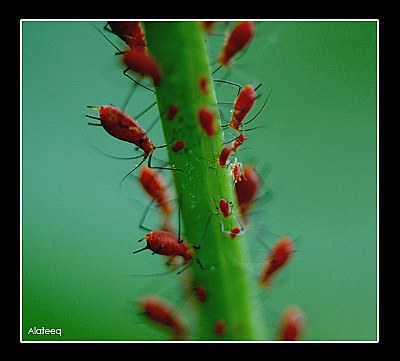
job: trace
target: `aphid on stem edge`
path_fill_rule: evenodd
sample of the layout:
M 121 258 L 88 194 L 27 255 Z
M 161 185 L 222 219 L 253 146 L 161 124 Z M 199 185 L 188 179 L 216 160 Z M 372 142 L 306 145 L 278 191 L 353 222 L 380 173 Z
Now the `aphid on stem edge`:
M 188 244 L 174 234 L 170 232 L 166 231 L 151 231 L 138 241 L 140 242 L 144 240 L 147 242 L 147 245 L 143 248 L 133 252 L 133 254 L 149 249 L 155 253 L 160 255 L 171 256 L 182 256 L 184 260 L 185 264 L 187 264 L 191 262 L 194 252 L 192 248 L 189 248 Z
M 200 249 L 201 247 L 207 230 L 211 219 L 211 214 L 208 220 L 204 231 L 198 246 L 189 247 L 188 243 L 184 242 L 184 240 L 180 238 L 180 211 L 179 213 L 179 227 L 178 236 L 168 231 L 151 231 L 138 241 L 139 242 L 146 240 L 147 244 L 144 248 L 134 251 L 133 254 L 141 252 L 145 250 L 150 249 L 153 253 L 170 257 L 181 256 L 183 259 L 186 266 L 177 273 L 180 273 L 189 266 L 195 254 L 194 249 Z M 196 261 L 202 269 L 205 269 L 197 256 Z
M 232 148 L 228 146 L 224 146 L 221 151 L 221 153 L 219 157 L 219 163 L 221 167 L 225 167 L 227 164 L 228 159 L 232 151 Z
M 252 165 L 246 164 L 243 168 L 243 175 L 242 179 L 237 181 L 235 184 L 236 195 L 237 195 L 240 212 L 243 218 L 247 217 L 250 208 L 254 202 L 259 192 L 261 183 L 260 178 L 257 172 Z
M 208 136 L 210 136 L 214 135 L 215 131 L 215 118 L 214 114 L 208 107 L 204 106 L 202 107 L 201 107 L 198 114 L 198 118 L 201 126 Z
M 221 196 L 220 197 L 219 206 L 217 206 L 217 203 L 213 195 L 213 199 L 217 210 L 221 211 L 221 214 L 226 218 L 230 216 L 232 211 L 231 205 L 232 207 L 233 203 L 233 202 Z
M 230 120 L 229 127 L 235 130 L 241 132 L 240 128 L 243 121 L 245 117 L 249 112 L 252 108 L 254 104 L 257 97 L 255 90 L 253 86 L 249 84 L 244 87 L 240 92 L 235 100 L 231 118 Z
M 180 151 L 186 147 L 186 145 L 185 141 L 181 140 L 177 140 L 179 141 L 176 141 L 172 147 L 172 151 L 174 151 L 176 153 Z
M 138 300 L 138 303 L 143 313 L 152 321 L 168 329 L 172 332 L 174 339 L 182 340 L 187 338 L 187 328 L 176 310 L 172 306 L 170 303 L 156 295 L 149 295 L 143 297 Z

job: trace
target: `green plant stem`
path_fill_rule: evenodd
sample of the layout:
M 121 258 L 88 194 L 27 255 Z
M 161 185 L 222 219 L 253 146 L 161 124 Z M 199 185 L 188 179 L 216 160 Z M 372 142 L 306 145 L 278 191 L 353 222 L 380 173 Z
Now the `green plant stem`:
M 199 307 L 199 321 L 194 338 L 201 340 L 255 340 L 265 338 L 266 333 L 260 326 L 255 310 L 253 294 L 254 296 L 255 276 L 244 269 L 247 262 L 245 242 L 245 235 L 238 235 L 233 240 L 228 231 L 233 228 L 239 226 L 240 215 L 231 175 L 228 168 L 219 166 L 218 157 L 222 149 L 223 135 L 206 49 L 203 30 L 199 22 L 160 22 L 144 22 L 149 53 L 159 62 L 164 74 L 161 84 L 156 87 L 156 94 L 169 156 L 170 164 L 181 171 L 173 171 L 177 195 L 181 202 L 181 210 L 185 241 L 196 246 L 203 240 L 201 249 L 195 251 L 195 255 L 206 269 L 201 268 L 195 259 L 191 264 L 194 286 L 201 285 L 206 289 L 208 298 L 206 302 Z M 216 121 L 215 134 L 209 137 L 201 127 L 198 118 L 199 109 L 205 106 L 212 110 Z M 231 216 L 225 219 L 217 208 L 222 196 L 234 203 Z M 215 335 L 214 330 L 215 322 L 221 319 L 226 322 L 226 332 L 222 335 Z M 177 153 L 171 150 L 176 140 L 183 140 L 187 146 Z M 173 120 L 167 120 L 168 109 L 173 105 L 177 106 L 178 112 Z M 202 91 L 200 84 L 201 80 L 205 81 L 207 92 Z

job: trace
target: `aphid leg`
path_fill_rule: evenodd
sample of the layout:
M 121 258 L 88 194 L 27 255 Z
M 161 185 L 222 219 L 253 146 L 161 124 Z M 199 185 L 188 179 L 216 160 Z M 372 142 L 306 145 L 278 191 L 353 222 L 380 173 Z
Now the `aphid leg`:
M 261 112 L 265 106 L 270 97 L 270 96 L 272 92 L 272 88 L 268 95 L 266 99 L 263 104 L 259 110 L 251 119 L 247 121 L 242 123 L 242 125 L 246 125 L 253 121 Z
M 200 268 L 204 270 L 205 269 L 207 268 L 201 263 L 201 262 L 199 258 L 197 256 L 196 260 L 200 267 Z
M 144 213 L 143 214 L 140 221 L 139 228 L 140 228 L 147 232 L 151 232 L 152 230 L 144 226 L 144 221 L 147 216 L 147 215 L 155 200 L 153 198 L 150 203 L 147 206 Z
M 193 248 L 198 250 L 199 249 L 200 249 L 204 240 L 206 232 L 210 223 L 212 215 L 212 213 L 211 213 L 208 218 L 207 223 L 205 228 L 201 239 L 198 246 L 193 246 Z
M 155 92 L 154 90 L 142 84 L 136 80 L 131 76 L 127 73 L 130 69 L 129 67 L 127 68 L 123 71 L 123 74 L 131 80 L 136 84 L 146 89 L 154 94 Z
M 138 168 L 142 165 L 149 156 L 146 154 L 144 154 L 137 157 L 138 158 L 142 156 L 143 158 L 131 171 L 124 176 L 119 185 L 120 189 L 122 186 L 122 184 L 128 176 L 132 173 Z
M 243 87 L 243 86 L 237 83 L 231 81 L 220 79 L 213 79 L 214 82 L 216 82 L 228 84 L 238 87 L 238 91 L 237 95 L 238 95 Z
M 179 171 L 183 171 L 182 169 L 170 167 L 162 167 L 152 166 L 151 163 L 152 158 L 153 154 L 153 152 L 151 152 L 149 156 L 148 165 L 149 168 L 157 169 L 172 170 Z M 166 144 L 166 145 L 158 146 L 155 148 L 163 148 L 168 146 L 170 144 Z M 144 160 L 139 164 L 140 165 L 142 164 Z M 136 166 L 135 170 L 137 168 Z

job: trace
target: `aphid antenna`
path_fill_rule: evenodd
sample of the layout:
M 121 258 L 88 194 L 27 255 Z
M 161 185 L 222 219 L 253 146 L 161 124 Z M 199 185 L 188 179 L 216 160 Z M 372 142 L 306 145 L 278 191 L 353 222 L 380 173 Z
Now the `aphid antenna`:
M 148 249 L 149 249 L 146 245 L 145 247 L 138 250 L 131 252 L 134 254 L 144 251 Z M 139 241 L 140 242 L 142 239 L 139 240 Z
M 88 118 L 100 121 L 101 120 L 100 117 L 98 117 L 86 114 L 85 116 Z M 92 109 L 98 111 L 99 111 L 99 108 L 95 106 L 89 105 L 88 104 L 87 108 Z M 102 125 L 101 123 L 96 123 L 88 122 L 89 125 L 99 126 L 103 126 Z

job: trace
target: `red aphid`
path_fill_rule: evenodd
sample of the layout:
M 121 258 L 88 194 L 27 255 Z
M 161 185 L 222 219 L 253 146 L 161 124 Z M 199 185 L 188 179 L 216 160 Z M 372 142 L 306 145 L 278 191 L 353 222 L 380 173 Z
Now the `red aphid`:
M 221 167 L 225 167 L 227 164 L 227 162 L 232 150 L 229 146 L 224 146 L 221 151 L 221 153 L 219 157 L 219 163 Z
M 224 199 L 221 199 L 219 203 L 219 208 L 224 217 L 226 217 L 230 216 L 231 212 L 231 208 L 229 204 L 228 200 Z
M 229 233 L 232 239 L 233 239 L 239 234 L 243 231 L 242 230 L 240 227 L 234 227 L 233 229 L 229 231 Z
M 238 200 L 239 209 L 242 216 L 247 217 L 249 209 L 254 202 L 258 194 L 260 187 L 260 178 L 258 174 L 254 168 L 250 164 L 246 164 L 243 168 L 243 176 L 241 180 L 236 182 L 235 187 L 236 192 Z
M 235 100 L 231 118 L 230 120 L 229 127 L 238 131 L 241 131 L 240 128 L 243 121 L 245 117 L 249 112 L 252 108 L 254 104 L 257 97 L 253 86 L 249 84 L 244 87 L 240 92 Z
M 163 73 L 160 64 L 156 60 L 156 59 L 149 54 L 136 49 L 130 49 L 132 50 L 123 53 L 123 60 L 125 64 L 128 68 L 144 77 L 150 77 L 152 80 L 155 86 L 159 85 L 163 77 Z
M 166 118 L 171 121 L 172 120 L 175 118 L 178 112 L 178 107 L 174 104 L 175 105 L 171 105 L 168 109 L 168 112 Z
M 214 114 L 209 108 L 204 106 L 204 107 L 200 108 L 198 115 L 198 118 L 202 128 L 206 133 L 206 134 L 210 136 L 214 135 L 215 131 L 215 118 Z
M 235 184 L 239 181 L 241 181 L 244 176 L 242 163 L 238 162 L 237 162 L 233 164 L 232 169 L 232 176 Z
M 232 152 L 236 152 L 239 146 L 241 146 L 246 139 L 247 138 L 245 134 L 243 133 L 241 133 L 232 143 Z
M 202 303 L 206 302 L 207 298 L 207 293 L 205 287 L 201 285 L 197 285 L 199 286 L 194 287 L 194 291 L 197 299 L 200 303 Z
M 146 131 L 141 127 L 139 123 L 126 113 L 114 106 L 109 105 L 105 106 L 100 106 L 99 108 L 91 106 L 87 107 L 98 110 L 101 124 L 106 131 L 115 138 L 134 144 L 143 150 L 144 152 L 143 156 L 146 158 L 153 153 L 156 148 L 153 143 L 147 135 Z
M 138 302 L 140 307 L 144 313 L 149 319 L 158 324 L 172 331 L 175 339 L 182 339 L 186 338 L 187 331 L 183 321 L 178 315 L 177 311 L 165 300 L 155 295 L 150 295 L 141 298 Z
M 171 200 L 171 196 L 168 190 L 166 182 L 162 176 L 159 172 L 146 166 L 142 166 L 140 173 L 139 178 L 140 183 L 149 196 L 155 201 L 160 208 L 164 216 L 167 217 L 171 215 L 173 211 L 170 200 Z
M 305 326 L 305 316 L 302 310 L 298 307 L 293 305 L 288 307 L 284 312 L 281 319 L 278 339 L 282 341 L 295 341 L 299 339 L 304 330 Z
M 183 149 L 184 149 L 186 145 L 185 141 L 181 140 L 179 140 L 175 142 L 172 148 L 172 151 L 177 152 L 178 152 Z
M 139 21 L 109 21 L 108 23 L 113 33 L 117 35 L 121 39 L 132 49 L 139 50 L 137 51 L 147 52 L 146 43 L 144 33 Z
M 278 240 L 275 244 L 266 262 L 261 274 L 259 281 L 262 286 L 268 286 L 273 275 L 284 266 L 285 266 L 293 254 L 294 248 L 293 240 L 289 237 L 286 236 Z
M 253 36 L 255 31 L 255 27 L 253 22 L 248 21 L 244 22 L 241 22 L 237 24 L 227 38 L 224 44 L 222 51 L 219 56 L 218 63 L 225 66 L 229 65 L 232 58 L 234 56 L 246 46 L 251 40 Z
M 220 319 L 216 321 L 214 325 L 214 333 L 219 336 L 221 336 L 225 334 L 226 332 L 226 321 L 224 319 Z
M 207 95 L 209 90 L 208 89 L 208 82 L 206 77 L 204 76 L 203 75 L 200 79 L 199 86 L 200 84 L 200 89 L 204 95 Z
M 179 256 L 183 257 L 185 264 L 190 263 L 193 257 L 193 249 L 189 248 L 188 244 L 181 240 L 174 234 L 170 232 L 166 231 L 152 231 L 147 233 L 145 237 L 139 240 L 139 242 L 144 240 L 147 241 L 147 246 L 143 248 L 132 253 L 137 253 L 149 249 L 155 253 L 160 255 L 169 256 Z

